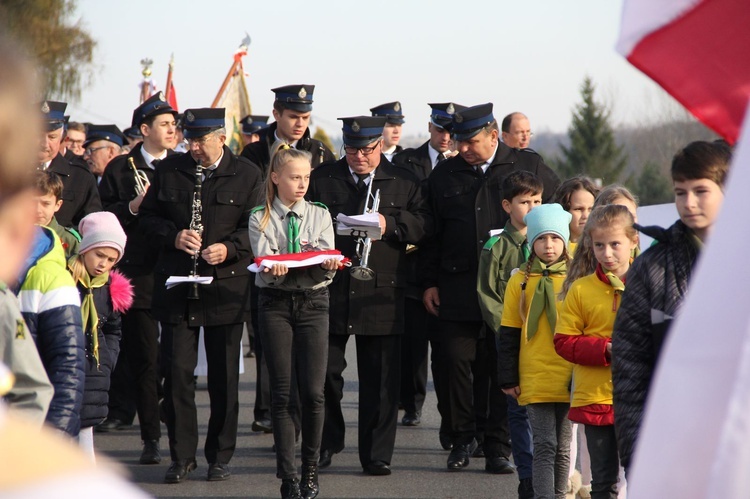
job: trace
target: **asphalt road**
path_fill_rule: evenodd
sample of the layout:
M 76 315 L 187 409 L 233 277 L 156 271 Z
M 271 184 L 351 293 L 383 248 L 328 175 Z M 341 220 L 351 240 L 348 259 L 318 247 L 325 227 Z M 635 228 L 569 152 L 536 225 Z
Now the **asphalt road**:
M 517 475 L 492 475 L 484 472 L 484 459 L 472 459 L 470 465 L 461 472 L 449 472 L 446 468 L 448 452 L 441 449 L 438 439 L 439 418 L 434 390 L 430 382 L 421 425 L 417 427 L 404 427 L 399 424 L 391 476 L 371 477 L 362 473 L 357 451 L 357 385 L 355 347 L 352 339 L 347 350 L 348 367 L 344 373 L 346 382 L 343 406 L 347 423 L 346 450 L 334 456 L 332 466 L 320 472 L 320 498 L 516 498 Z M 132 428 L 111 433 L 95 435 L 95 444 L 98 452 L 122 464 L 134 483 L 148 493 L 159 498 L 185 497 L 200 498 L 216 497 L 231 498 L 279 498 L 280 481 L 275 477 L 275 456 L 271 449 L 273 442 L 272 435 L 252 432 L 255 379 L 255 360 L 249 357 L 245 361 L 245 374 L 241 375 L 240 412 L 237 449 L 230 465 L 233 476 L 225 482 L 206 482 L 207 464 L 201 453 L 207 427 L 209 403 L 205 377 L 198 379 L 197 401 L 201 436 L 198 455 L 198 469 L 183 483 L 171 485 L 162 483 L 169 461 L 166 427 L 162 427 L 162 464 L 146 466 L 138 464 L 141 446 L 137 422 Z

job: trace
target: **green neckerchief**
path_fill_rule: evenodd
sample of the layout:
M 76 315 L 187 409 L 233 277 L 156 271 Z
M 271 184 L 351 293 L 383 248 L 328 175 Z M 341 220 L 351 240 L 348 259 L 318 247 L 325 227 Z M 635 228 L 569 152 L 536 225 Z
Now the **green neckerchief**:
M 301 253 L 299 227 L 299 218 L 295 212 L 290 211 L 287 213 L 288 223 L 288 242 L 287 253 Z
M 85 270 L 82 277 L 78 280 L 87 291 L 81 301 L 81 308 L 83 323 L 83 332 L 91 331 L 93 354 L 98 368 L 100 366 L 99 357 L 98 326 L 98 314 L 95 305 L 93 294 L 93 290 L 107 284 L 109 277 L 109 272 L 93 277 Z M 74 255 L 68 262 L 69 269 L 78 255 Z
M 533 295 L 529 309 L 527 325 L 527 340 L 531 340 L 538 329 L 539 323 L 539 319 L 544 310 L 552 331 L 554 334 L 557 318 L 556 299 L 552 275 L 564 275 L 568 271 L 565 259 L 547 266 L 538 258 L 534 258 L 530 271 L 530 276 L 541 276 Z

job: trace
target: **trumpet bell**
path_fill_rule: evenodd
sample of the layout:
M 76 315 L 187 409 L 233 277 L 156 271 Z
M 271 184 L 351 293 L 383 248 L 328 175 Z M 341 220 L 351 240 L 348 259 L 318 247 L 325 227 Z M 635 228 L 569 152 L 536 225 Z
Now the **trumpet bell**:
M 375 271 L 367 267 L 359 266 L 350 268 L 350 273 L 353 278 L 364 281 L 368 281 L 374 279 L 375 275 Z

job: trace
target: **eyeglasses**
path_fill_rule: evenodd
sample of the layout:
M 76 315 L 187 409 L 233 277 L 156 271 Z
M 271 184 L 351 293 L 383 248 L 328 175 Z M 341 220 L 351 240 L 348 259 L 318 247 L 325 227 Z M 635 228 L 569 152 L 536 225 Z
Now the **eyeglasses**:
M 519 131 L 511 133 L 509 132 L 505 132 L 508 133 L 513 136 L 520 137 L 524 136 L 533 137 L 534 133 L 530 131 Z
M 85 140 L 75 140 L 68 138 L 66 138 L 67 143 L 68 143 L 72 145 L 83 145 L 84 141 Z
M 212 134 L 211 134 L 196 138 L 186 138 L 185 141 L 188 146 L 195 144 L 199 146 L 202 146 L 209 142 L 213 136 Z
M 356 155 L 358 152 L 365 156 L 372 154 L 379 144 L 377 142 L 375 146 L 367 147 L 361 147 L 359 148 L 351 146 L 344 146 L 344 150 L 347 154 Z
M 91 155 L 95 152 L 99 150 L 108 148 L 110 146 L 99 146 L 101 147 L 89 148 L 85 149 L 84 153 L 90 156 Z

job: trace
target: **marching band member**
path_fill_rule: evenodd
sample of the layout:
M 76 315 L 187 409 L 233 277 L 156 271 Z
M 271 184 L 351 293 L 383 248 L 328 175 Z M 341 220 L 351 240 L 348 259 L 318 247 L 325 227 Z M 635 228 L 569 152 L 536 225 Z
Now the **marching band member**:
M 388 162 L 382 154 L 382 137 L 385 117 L 365 117 L 342 118 L 345 157 L 336 162 L 321 166 L 313 171 L 307 198 L 326 204 L 334 217 L 340 213 L 350 215 L 361 214 L 369 204 L 368 191 L 380 197 L 378 215 L 382 239 L 372 242 L 368 265 L 376 272 L 372 280 L 358 280 L 348 272 L 338 272 L 331 286 L 330 327 L 328 366 L 326 377 L 326 410 L 320 461 L 321 468 L 330 465 L 332 455 L 344 449 L 345 425 L 341 408 L 343 393 L 346 344 L 351 334 L 356 334 L 359 383 L 359 456 L 364 472 L 371 475 L 388 475 L 394 448 L 398 410 L 398 396 L 400 381 L 400 346 L 404 323 L 404 308 L 407 267 L 405 256 L 407 243 L 418 244 L 428 229 L 430 217 L 417 179 L 411 172 Z M 336 235 L 336 247 L 345 255 L 356 261 L 356 239 L 348 235 Z
M 164 375 L 164 404 L 172 464 L 164 477 L 167 483 L 180 483 L 197 466 L 195 458 L 198 441 L 198 427 L 193 374 L 197 361 L 199 330 L 203 327 L 208 366 L 208 391 L 212 402 L 204 455 L 209 463 L 208 481 L 224 480 L 230 477 L 228 464 L 235 450 L 239 408 L 238 391 L 240 344 L 244 322 L 249 319 L 248 265 L 252 262 L 247 228 L 250 212 L 256 204 L 261 170 L 243 158 L 233 155 L 226 145 L 225 112 L 223 108 L 187 109 L 184 114 L 184 132 L 189 144 L 189 153 L 169 157 L 161 163 L 139 210 L 139 224 L 146 237 L 161 248 L 154 272 L 153 315 L 162 325 L 161 350 Z M 193 272 L 199 276 L 210 276 L 214 281 L 204 285 L 189 283 L 166 288 L 165 284 L 168 276 L 185 276 Z M 197 291 L 197 299 L 188 299 L 190 291 Z

